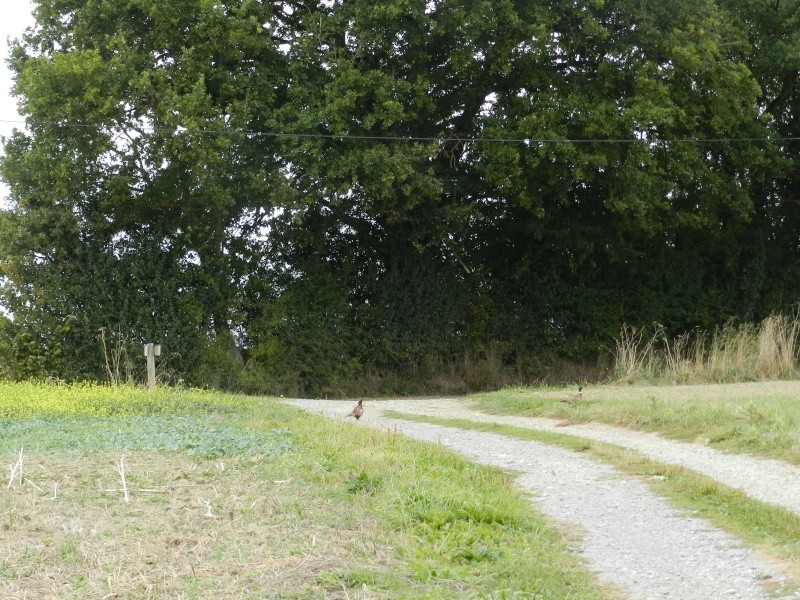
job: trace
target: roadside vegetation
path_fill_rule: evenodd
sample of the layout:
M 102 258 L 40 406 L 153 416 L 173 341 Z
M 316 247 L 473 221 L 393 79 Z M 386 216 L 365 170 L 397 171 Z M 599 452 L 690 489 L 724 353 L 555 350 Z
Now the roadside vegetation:
M 677 507 L 686 510 L 699 517 L 707 519 L 716 526 L 733 534 L 771 558 L 780 562 L 796 577 L 800 575 L 800 517 L 786 509 L 750 498 L 741 492 L 719 483 L 708 477 L 678 466 L 668 465 L 646 458 L 637 452 L 614 445 L 567 434 L 560 434 L 509 425 L 415 415 L 390 411 L 387 416 L 477 431 L 483 431 L 560 446 L 569 450 L 584 453 L 611 465 L 627 475 L 639 477 L 648 484 L 653 491 L 665 497 Z
M 614 344 L 614 377 L 621 382 L 657 381 L 663 383 L 731 382 L 787 379 L 799 376 L 798 359 L 800 324 L 800 314 L 789 315 L 774 314 L 757 323 L 729 323 L 710 332 L 695 330 L 676 337 L 669 336 L 663 326 L 657 325 L 649 330 L 623 327 Z
M 772 315 L 757 325 L 731 323 L 710 333 L 698 331 L 671 339 L 659 325 L 648 331 L 626 327 L 614 341 L 612 377 L 597 385 L 580 379 L 569 388 L 543 385 L 538 387 L 519 386 L 472 396 L 482 410 L 492 413 L 550 417 L 573 423 L 593 421 L 659 433 L 670 438 L 707 444 L 729 451 L 747 452 L 800 464 L 800 365 L 798 358 L 800 327 L 800 315 Z M 577 402 L 571 397 L 582 383 L 583 396 Z
M 511 485 L 511 477 L 499 470 L 475 465 L 444 449 L 343 421 L 338 423 L 291 409 L 275 401 L 207 392 L 159 389 L 152 393 L 127 387 L 53 386 L 29 384 L 0 384 L 0 455 L 8 468 L 0 492 L 0 526 L 3 536 L 0 564 L 0 591 L 7 597 L 49 597 L 438 598 L 613 598 L 613 593 L 601 590 L 569 551 L 556 530 L 533 511 L 527 499 Z
M 705 444 L 727 451 L 751 453 L 800 464 L 800 381 L 773 381 L 730 384 L 682 385 L 629 385 L 609 384 L 585 387 L 582 399 L 576 402 L 566 402 L 573 389 L 551 387 L 531 388 L 518 387 L 472 397 L 480 409 L 490 413 L 550 417 L 573 423 L 595 421 L 645 431 L 658 432 L 668 438 Z

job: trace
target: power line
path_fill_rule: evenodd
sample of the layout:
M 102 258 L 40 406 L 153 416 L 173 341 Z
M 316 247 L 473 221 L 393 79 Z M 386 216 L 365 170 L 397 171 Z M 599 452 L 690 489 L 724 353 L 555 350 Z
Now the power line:
M 466 143 L 464 142 L 488 143 L 550 144 L 555 143 L 594 144 L 624 144 L 647 143 L 655 144 L 674 143 L 739 143 L 800 141 L 800 137 L 778 137 L 756 138 L 752 137 L 732 138 L 657 138 L 653 139 L 641 138 L 596 138 L 535 138 L 487 137 L 415 136 L 317 133 L 258 131 L 239 129 L 220 130 L 216 129 L 200 129 L 190 130 L 181 127 L 177 131 L 165 128 L 149 128 L 152 133 L 187 133 L 213 136 L 232 135 L 241 135 L 249 137 L 262 137 L 316 139 L 389 141 Z M 66 123 L 55 121 L 39 121 L 40 124 L 80 129 L 98 129 L 97 125 L 77 123 Z M 26 125 L 25 120 L 0 119 L 0 123 Z

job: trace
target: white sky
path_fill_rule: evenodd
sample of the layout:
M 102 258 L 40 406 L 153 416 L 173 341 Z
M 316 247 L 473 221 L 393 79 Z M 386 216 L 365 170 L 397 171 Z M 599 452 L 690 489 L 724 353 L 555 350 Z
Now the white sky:
M 22 124 L 9 123 L 4 121 L 19 121 L 20 117 L 17 112 L 16 100 L 10 94 L 12 82 L 11 75 L 7 69 L 6 61 L 9 55 L 8 38 L 19 38 L 26 28 L 34 24 L 34 20 L 32 15 L 33 5 L 32 0 L 2 0 L 2 15 L 0 19 L 0 77 L 0 136 L 7 136 L 15 126 L 20 129 Z M 7 189 L 0 181 L 0 206 L 7 194 Z

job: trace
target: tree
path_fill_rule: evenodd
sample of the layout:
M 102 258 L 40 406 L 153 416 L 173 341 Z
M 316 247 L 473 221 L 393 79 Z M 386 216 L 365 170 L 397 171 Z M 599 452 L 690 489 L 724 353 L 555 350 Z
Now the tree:
M 91 339 L 98 327 L 118 328 L 131 339 L 170 336 L 175 371 L 215 385 L 246 385 L 225 371 L 240 371 L 250 389 L 268 385 L 295 393 L 342 393 L 350 380 L 379 372 L 430 377 L 462 358 L 497 350 L 508 365 L 556 352 L 576 360 L 594 356 L 627 323 L 663 322 L 671 332 L 719 324 L 731 317 L 756 318 L 797 299 L 797 141 L 797 0 L 768 6 L 743 0 L 668 0 L 664 2 L 535 0 L 359 0 L 270 4 L 251 0 L 192 0 L 172 5 L 145 0 L 39 0 L 37 27 L 16 45 L 11 61 L 29 128 L 8 140 L 0 171 L 11 187 L 14 205 L 0 225 L 5 304 L 15 317 L 3 326 L 6 354 L 17 356 L 16 372 L 95 374 L 102 368 Z M 74 369 L 62 357 L 82 357 Z
M 751 71 L 761 90 L 756 106 L 763 121 L 768 124 L 770 135 L 776 140 L 770 160 L 753 163 L 750 184 L 753 195 L 759 199 L 750 234 L 757 249 L 756 255 L 761 262 L 759 289 L 763 294 L 767 311 L 795 304 L 800 300 L 800 257 L 798 253 L 797 232 L 800 227 L 800 194 L 796 183 L 800 174 L 800 56 L 800 4 L 795 0 L 765 3 L 742 0 L 726 0 L 718 3 L 747 40 L 747 44 L 738 48 L 735 57 Z
M 86 342 L 97 327 L 123 328 L 140 341 L 146 335 L 173 336 L 172 352 L 183 372 L 197 359 L 198 331 L 223 336 L 238 326 L 237 305 L 255 257 L 253 234 L 261 228 L 280 185 L 271 184 L 280 171 L 275 139 L 243 132 L 269 130 L 274 109 L 281 100 L 284 56 L 278 50 L 279 41 L 265 32 L 275 7 L 247 0 L 220 3 L 203 0 L 177 2 L 41 0 L 36 10 L 37 26 L 15 46 L 10 63 L 17 76 L 15 89 L 29 128 L 8 140 L 1 173 L 11 188 L 15 207 L 4 243 L 5 299 L 19 326 L 27 330 L 42 312 L 58 310 L 57 321 L 73 320 L 83 325 L 75 335 Z M 74 358 L 92 372 L 86 353 Z

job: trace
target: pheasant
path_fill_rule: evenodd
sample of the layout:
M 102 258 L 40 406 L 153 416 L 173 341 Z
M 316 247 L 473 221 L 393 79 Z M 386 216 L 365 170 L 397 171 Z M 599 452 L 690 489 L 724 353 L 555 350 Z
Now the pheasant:
M 354 417 L 357 421 L 361 417 L 364 411 L 363 406 L 363 400 L 359 400 L 356 406 L 352 410 L 346 417 Z
M 568 399 L 563 399 L 562 402 L 575 402 L 581 400 L 583 395 L 583 389 L 580 385 L 577 392 L 570 395 Z

